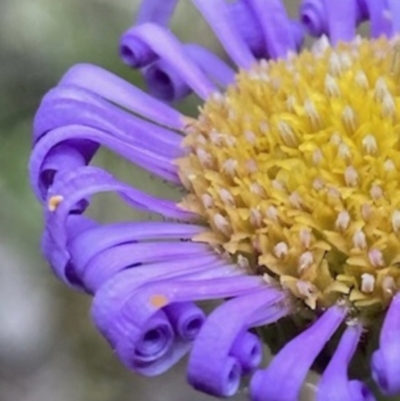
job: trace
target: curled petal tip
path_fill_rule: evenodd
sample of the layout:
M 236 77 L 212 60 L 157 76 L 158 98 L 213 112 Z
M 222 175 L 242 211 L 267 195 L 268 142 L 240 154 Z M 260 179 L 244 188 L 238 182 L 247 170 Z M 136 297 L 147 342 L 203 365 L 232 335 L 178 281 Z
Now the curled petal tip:
M 144 78 L 151 94 L 160 99 L 170 102 L 179 101 L 189 94 L 191 91 L 189 87 L 182 79 L 175 69 L 163 60 L 158 60 L 148 66 L 143 70 Z
M 323 0 L 306 0 L 302 2 L 299 13 L 302 24 L 310 35 L 317 37 L 327 33 L 328 29 L 328 24 L 326 12 Z
M 283 314 L 276 314 L 274 305 L 282 299 L 282 294 L 277 291 L 268 288 L 264 288 L 251 294 L 244 295 L 228 301 L 221 305 L 208 317 L 195 342 L 189 359 L 188 372 L 189 381 L 195 388 L 215 396 L 224 397 L 232 395 L 236 392 L 241 376 L 254 370 L 262 360 L 262 347 L 258 337 L 248 331 L 249 327 L 258 326 L 279 319 Z
M 193 303 L 189 302 L 183 302 L 181 303 L 175 303 L 166 307 L 166 312 L 176 332 L 182 340 L 189 341 L 193 341 L 196 337 L 200 330 L 206 318 L 206 317 L 203 311 Z
M 396 395 L 400 393 L 400 349 L 395 350 L 391 351 L 392 355 L 388 354 L 380 349 L 373 354 L 371 362 L 372 376 L 382 392 L 387 395 Z
M 232 356 L 236 357 L 240 364 L 244 373 L 248 373 L 258 367 L 261 362 L 262 358 L 262 346 L 260 341 L 258 337 L 254 334 L 249 332 L 244 333 L 239 335 L 235 341 L 230 352 Z
M 157 56 L 146 43 L 136 38 L 132 35 L 129 29 L 126 34 L 121 37 L 119 49 L 119 53 L 121 58 L 124 63 L 133 68 L 142 68 L 148 65 L 156 60 Z
M 239 388 L 242 373 L 241 366 L 235 357 L 228 357 L 218 369 L 219 373 L 218 375 L 209 375 L 211 376 L 201 374 L 199 375 L 188 375 L 188 382 L 196 389 L 218 397 L 222 396 L 227 397 L 234 395 Z
M 371 391 L 363 382 L 354 380 L 355 381 L 350 381 L 349 384 L 350 396 L 349 401 L 376 401 L 376 399 Z M 345 399 L 343 399 L 339 401 L 345 401 Z
M 384 394 L 389 395 L 395 395 L 400 393 L 400 295 L 396 295 L 393 299 L 386 314 L 385 320 L 381 330 L 379 345 L 378 350 L 374 352 L 371 362 L 372 376 Z
M 162 317 L 153 317 L 149 326 L 144 329 L 136 344 L 134 355 L 135 360 L 138 362 L 146 362 L 153 361 L 159 358 L 167 352 L 172 343 L 174 336 L 172 329 L 167 320 Z

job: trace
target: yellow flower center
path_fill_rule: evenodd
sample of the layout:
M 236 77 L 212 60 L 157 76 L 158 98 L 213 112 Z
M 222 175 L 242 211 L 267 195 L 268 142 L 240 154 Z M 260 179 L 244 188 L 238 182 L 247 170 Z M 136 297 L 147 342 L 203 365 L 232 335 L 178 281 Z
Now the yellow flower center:
M 400 283 L 400 50 L 396 43 L 385 38 L 369 41 L 358 38 L 350 43 L 342 43 L 333 49 L 323 39 L 310 51 L 306 50 L 285 60 L 261 61 L 250 70 L 239 73 L 234 84 L 222 95 L 212 96 L 204 105 L 197 120 L 188 125 L 183 143 L 188 153 L 178 161 L 180 176 L 189 193 L 182 203 L 183 208 L 196 212 L 212 229 L 198 238 L 224 250 L 255 273 L 264 274 L 267 280 L 277 281 L 312 308 L 323 308 L 344 298 L 357 314 L 366 316 L 387 305 Z

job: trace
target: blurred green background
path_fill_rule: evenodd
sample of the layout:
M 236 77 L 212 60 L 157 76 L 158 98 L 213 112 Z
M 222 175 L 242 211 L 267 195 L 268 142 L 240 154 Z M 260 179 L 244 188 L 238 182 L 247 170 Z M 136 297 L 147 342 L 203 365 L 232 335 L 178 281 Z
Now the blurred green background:
M 192 391 L 185 382 L 184 362 L 161 377 L 152 379 L 140 378 L 121 366 L 106 343 L 94 329 L 89 318 L 90 299 L 86 295 L 73 292 L 57 281 L 40 255 L 39 246 L 42 224 L 40 208 L 30 190 L 27 178 L 27 165 L 29 156 L 31 121 L 43 94 L 55 85 L 64 72 L 76 62 L 89 62 L 98 64 L 122 76 L 135 84 L 142 86 L 141 77 L 122 64 L 118 57 L 118 42 L 120 34 L 133 22 L 139 0 L 0 0 L 0 202 L 0 401 L 118 401 L 122 400 L 155 401 L 206 401 L 214 398 Z M 199 42 L 218 52 L 222 51 L 217 42 L 188 0 L 181 0 L 172 22 L 173 29 L 183 41 Z M 124 180 L 161 196 L 176 197 L 177 193 L 173 188 L 160 184 L 146 173 L 118 159 L 108 152 L 102 151 L 95 160 Z M 148 217 L 133 212 L 108 196 L 101 196 L 95 201 L 92 215 L 106 220 L 123 219 L 143 219 Z M 196 100 L 192 98 L 180 106 L 187 114 L 196 114 Z M 300 0 L 286 0 L 293 16 L 296 11 Z M 244 390 L 233 400 L 247 400 Z

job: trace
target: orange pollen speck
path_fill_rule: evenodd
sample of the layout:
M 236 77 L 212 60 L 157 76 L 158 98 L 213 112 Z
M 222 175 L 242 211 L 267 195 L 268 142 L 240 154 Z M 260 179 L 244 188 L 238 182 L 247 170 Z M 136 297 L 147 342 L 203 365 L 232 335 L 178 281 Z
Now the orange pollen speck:
M 161 294 L 155 294 L 157 295 L 153 295 L 150 299 L 150 304 L 156 308 L 161 308 L 165 306 L 169 303 L 169 300 L 165 295 Z
M 57 209 L 60 204 L 64 199 L 64 197 L 60 195 L 53 195 L 55 196 L 50 197 L 48 201 L 48 210 L 51 212 L 53 212 Z

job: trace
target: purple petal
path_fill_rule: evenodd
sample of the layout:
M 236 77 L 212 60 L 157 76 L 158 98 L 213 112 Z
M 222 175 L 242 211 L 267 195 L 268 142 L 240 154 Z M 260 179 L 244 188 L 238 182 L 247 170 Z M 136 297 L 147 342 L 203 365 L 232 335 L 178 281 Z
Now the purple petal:
M 185 51 L 196 63 L 203 72 L 214 82 L 218 85 L 224 87 L 224 88 L 233 83 L 234 79 L 235 71 L 231 68 L 215 54 L 202 46 L 195 44 L 185 44 Z
M 55 119 L 50 111 L 56 111 L 57 113 L 58 108 L 67 108 L 77 104 L 81 105 L 86 104 L 92 106 L 102 107 L 106 104 L 110 104 L 104 101 L 98 96 L 93 94 L 85 89 L 69 86 L 64 86 L 62 87 L 56 87 L 48 91 L 42 100 L 34 118 L 33 125 L 33 142 L 34 146 L 49 130 L 60 126 L 67 125 L 66 122 L 73 121 L 71 116 L 67 116 L 64 120 L 62 113 L 59 112 Z M 94 155 L 90 155 L 88 159 L 89 159 Z
M 254 334 L 250 332 L 246 331 L 238 335 L 232 346 L 230 353 L 234 358 L 236 358 L 240 365 L 243 373 L 247 374 L 253 371 L 261 363 L 262 357 L 262 345 L 259 338 Z
M 157 54 L 145 43 L 137 38 L 131 37 L 128 41 L 124 41 L 120 43 L 119 49 L 119 53 L 120 57 L 125 64 L 133 68 L 143 68 L 147 66 L 152 63 L 156 62 L 159 58 Z
M 139 24 L 147 22 L 153 22 L 163 26 L 167 26 L 176 6 L 177 0 L 142 0 L 136 19 L 136 23 Z
M 388 17 L 388 11 L 386 7 L 386 1 L 382 0 L 379 1 L 375 0 L 364 0 L 368 12 L 370 23 L 371 35 L 374 39 L 382 35 L 389 37 L 392 31 L 391 21 Z M 330 0 L 324 0 L 329 1 Z
M 301 21 L 304 26 L 309 34 L 315 37 L 318 37 L 328 33 L 328 17 L 324 0 L 303 0 L 301 4 L 300 11 L 300 15 Z
M 177 0 L 145 0 L 141 2 L 141 4 L 136 19 L 136 25 L 138 25 L 149 22 L 155 23 L 161 26 L 167 26 L 176 6 Z M 147 44 L 140 40 L 132 37 L 129 43 L 129 46 L 123 45 L 120 46 L 120 56 L 125 63 L 135 68 L 142 68 L 157 60 L 158 56 L 153 51 Z
M 252 378 L 250 390 L 254 401 L 293 401 L 298 399 L 300 390 L 303 382 L 313 362 L 324 346 L 336 330 L 345 317 L 347 312 L 345 308 L 335 306 L 328 309 L 312 326 L 285 345 L 273 359 L 269 366 L 264 370 L 256 372 Z
M 161 239 L 166 240 L 187 240 L 204 231 L 205 227 L 189 224 L 161 222 L 124 222 L 95 227 L 94 229 L 83 232 L 80 236 L 75 236 L 72 240 L 68 239 L 68 247 L 77 265 L 84 266 L 95 256 L 102 251 L 122 244 L 133 243 L 138 241 L 159 240 Z
M 155 147 L 154 152 L 128 142 L 120 140 L 106 132 L 98 129 L 76 125 L 68 125 L 68 126 L 57 128 L 47 133 L 39 142 L 35 147 L 31 155 L 30 164 L 30 177 L 32 185 L 39 199 L 44 199 L 48 189 L 53 182 L 55 175 L 60 172 L 67 172 L 86 165 L 86 162 L 82 154 L 76 149 L 70 146 L 63 144 L 68 141 L 85 140 L 102 145 L 114 151 L 131 162 L 140 166 L 153 174 L 176 184 L 181 183 L 176 172 L 176 166 L 173 165 L 173 158 L 160 154 L 159 150 Z
M 365 0 L 358 0 L 356 1 L 357 5 L 357 19 L 358 23 L 362 22 L 368 19 L 369 17 L 368 9 L 366 4 Z
M 130 300 L 126 313 L 129 315 L 132 310 L 137 308 L 137 305 L 142 305 L 143 309 L 138 317 L 140 322 L 141 316 L 146 316 L 148 312 L 158 308 L 160 306 L 155 306 L 152 302 L 154 296 L 162 296 L 168 304 L 173 302 L 198 301 L 231 297 L 248 294 L 266 285 L 261 276 L 249 276 L 245 273 L 237 277 L 219 278 L 191 281 L 175 281 L 171 282 L 167 281 L 160 283 L 148 286 Z
M 246 293 L 261 283 L 253 277 L 232 277 L 223 279 L 205 280 L 182 281 L 174 280 L 167 280 L 153 283 L 140 288 L 124 305 L 117 318 L 113 322 L 113 327 L 121 333 L 118 338 L 115 347 L 117 354 L 122 362 L 129 368 L 137 370 L 137 366 L 132 358 L 137 347 L 137 343 L 143 332 L 143 327 L 147 327 L 148 323 L 159 310 L 164 307 L 179 302 L 186 302 L 198 298 L 202 299 L 237 295 L 241 293 Z M 173 350 L 183 343 L 179 341 L 172 346 L 171 352 L 174 354 L 174 358 L 167 357 L 162 359 L 158 368 L 166 370 L 180 359 L 184 354 Z M 161 373 L 160 369 L 157 373 Z
M 251 5 L 249 0 L 240 0 L 229 4 L 230 14 L 230 18 L 255 57 L 259 59 L 262 58 L 271 58 L 266 45 L 262 27 L 259 19 L 254 9 Z M 297 50 L 301 48 L 304 38 L 304 29 L 298 21 L 290 21 L 291 31 Z
M 328 24 L 328 16 L 329 12 L 324 0 L 303 0 L 300 9 L 300 18 L 303 25 L 311 36 L 318 37 L 329 33 Z M 368 12 L 364 0 L 352 0 L 348 2 L 353 4 L 355 8 L 355 17 L 356 25 L 368 19 Z M 341 25 L 342 21 L 334 21 L 333 24 L 337 23 Z M 348 6 L 347 2 L 343 5 L 346 7 Z M 350 41 L 353 37 L 349 37 Z M 350 30 L 351 32 L 351 25 Z
M 31 157 L 30 169 L 32 185 L 38 197 L 43 199 L 56 174 L 60 169 L 64 171 L 89 162 L 98 147 L 97 142 L 102 142 L 153 173 L 173 182 L 179 183 L 175 168 L 170 161 L 179 156 L 182 152 L 180 148 L 181 136 L 171 131 L 140 119 L 119 109 L 107 102 L 85 90 L 68 87 L 52 89 L 44 98 L 35 118 L 34 135 L 37 144 Z M 59 149 L 53 151 L 51 147 L 68 140 L 68 146 L 61 147 L 65 150 L 65 161 Z M 81 124 L 96 128 L 102 132 L 86 128 L 82 128 Z M 66 129 L 65 125 L 74 125 Z M 54 128 L 63 128 L 54 132 Z
M 228 3 L 229 11 L 229 18 L 232 22 L 232 24 L 236 29 L 253 54 L 257 59 L 262 58 L 267 58 L 268 54 L 266 48 L 265 42 L 260 23 L 253 9 L 248 4 L 247 0 L 242 0 Z
M 235 24 L 231 23 L 229 8 L 225 0 L 213 0 L 212 2 L 208 0 L 191 0 L 198 9 L 209 24 L 210 26 L 228 54 L 238 67 L 247 69 L 253 65 L 256 61 L 246 43 L 241 36 Z
M 129 335 L 135 333 L 138 338 L 134 348 L 130 350 L 121 360 L 130 368 L 146 376 L 154 376 L 162 373 L 184 356 L 190 348 L 190 343 L 186 343 L 176 339 L 171 324 L 163 311 L 157 311 L 147 322 L 141 329 L 134 329 Z
M 302 25 L 299 21 L 293 20 L 291 22 L 291 27 L 292 35 L 295 43 L 296 51 L 300 51 L 303 45 L 305 38 L 305 31 Z
M 148 87 L 151 94 L 156 97 L 166 101 L 173 102 L 181 100 L 191 92 L 190 88 L 186 83 L 178 70 L 165 60 L 160 59 L 145 67 L 142 71 Z M 228 66 L 217 56 L 203 47 L 194 44 L 184 45 L 184 50 L 187 55 L 211 81 L 218 85 L 225 87 L 233 82 L 235 72 Z
M 164 154 L 176 154 L 183 136 L 139 118 L 127 112 L 94 94 L 82 89 L 64 86 L 54 88 L 46 94 L 35 117 L 34 128 L 35 142 L 50 130 L 63 126 L 73 124 L 82 125 L 100 129 L 111 133 L 118 138 L 150 150 L 151 146 L 155 146 Z
M 343 2 L 339 6 L 330 0 L 325 0 L 325 7 L 328 20 L 328 29 L 330 41 L 335 45 L 340 41 L 349 41 L 353 40 L 356 34 L 356 26 L 357 22 L 356 20 L 357 0 L 347 0 Z
M 118 318 L 118 315 L 128 300 L 137 293 L 138 289 L 144 285 L 178 277 L 186 279 L 197 279 L 202 271 L 214 271 L 215 276 L 223 275 L 226 270 L 223 261 L 216 255 L 211 252 L 192 258 L 179 258 L 141 266 L 123 271 L 117 274 L 98 290 L 95 295 L 92 310 L 92 316 L 98 328 L 111 343 L 116 343 L 121 333 L 118 326 L 111 322 Z
M 256 14 L 260 22 L 268 54 L 272 58 L 285 58 L 290 51 L 296 52 L 296 43 L 293 34 L 292 35 L 291 23 L 288 17 L 284 6 L 280 0 L 271 0 L 267 1 L 261 0 L 247 0 Z
M 318 385 L 317 401 L 375 401 L 375 398 L 366 385 L 359 381 L 354 380 L 349 381 L 347 372 L 349 364 L 355 352 L 363 329 L 361 324 L 356 324 L 353 326 L 349 326 L 343 334 L 339 344 Z
M 260 320 L 260 311 L 264 316 L 263 322 L 266 322 L 270 307 L 281 302 L 285 294 L 274 289 L 265 286 L 250 293 L 226 302 L 217 308 L 207 319 L 195 342 L 190 356 L 188 368 L 188 380 L 197 389 L 215 396 L 229 396 L 234 394 L 237 390 L 242 372 L 245 373 L 255 368 L 261 360 L 261 346 L 247 331 L 255 322 Z M 282 304 L 280 317 L 273 310 L 272 315 L 278 319 L 288 312 Z
M 137 339 L 134 331 L 143 326 L 156 311 L 165 306 L 178 302 L 182 302 L 222 298 L 226 297 L 237 296 L 251 292 L 264 285 L 261 277 L 239 276 L 237 277 L 220 278 L 203 280 L 166 280 L 161 282 L 150 284 L 141 288 L 125 303 L 124 308 L 120 311 L 119 316 L 114 322 L 115 329 L 122 333 L 129 333 L 129 336 L 121 336 L 116 347 L 117 353 L 122 360 L 128 355 L 130 355 L 135 346 Z M 129 367 L 129 359 L 124 362 Z
M 207 98 L 216 90 L 215 86 L 211 83 L 198 67 L 186 54 L 182 45 L 172 33 L 158 25 L 150 23 L 145 23 L 131 28 L 125 32 L 121 39 L 121 46 L 130 48 L 132 52 L 131 43 L 135 43 L 139 40 L 149 47 L 158 57 L 166 62 L 170 66 L 181 76 L 183 80 L 197 95 L 203 99 Z
M 167 26 L 176 6 L 177 0 L 164 0 L 160 2 L 159 0 L 145 0 L 141 2 L 137 15 L 135 25 L 139 25 L 144 23 L 151 22 L 155 23 L 161 26 Z M 131 38 L 129 46 L 121 45 L 120 48 L 120 56 L 125 63 L 135 68 L 142 68 L 157 60 L 158 57 L 148 45 L 139 39 Z
M 210 249 L 207 245 L 191 243 L 156 242 L 147 244 L 124 244 L 107 249 L 99 253 L 91 259 L 87 265 L 83 266 L 77 265 L 77 268 L 83 270 L 80 276 L 82 281 L 91 292 L 95 292 L 107 281 L 113 276 L 122 270 L 142 264 L 155 263 L 155 262 L 177 260 L 183 259 L 196 258 L 208 253 Z
M 202 326 L 205 320 L 205 314 L 202 309 L 201 309 L 193 303 L 189 302 L 180 302 L 169 305 L 165 308 L 165 312 L 167 315 L 175 331 L 180 338 L 185 341 L 193 341 L 196 337 Z
M 49 262 L 54 272 L 60 280 L 73 288 L 80 290 L 85 290 L 79 277 L 75 273 L 73 269 L 71 270 L 69 262 L 69 256 L 66 252 L 65 248 L 60 247 L 54 240 L 46 229 L 43 234 L 41 246 L 43 254 Z M 67 222 L 66 228 L 69 238 L 73 238 L 79 235 L 86 230 L 96 227 L 96 223 L 80 215 L 71 215 Z
M 115 75 L 99 67 L 88 64 L 78 64 L 70 69 L 64 76 L 58 85 L 63 86 L 75 86 L 79 88 L 85 89 L 103 98 L 134 112 L 139 115 L 163 125 L 180 130 L 184 125 L 184 116 L 174 109 L 159 101 L 127 82 Z
M 86 165 L 86 161 L 83 155 L 75 148 L 69 145 L 60 143 L 56 143 L 44 155 L 41 151 L 41 146 L 37 146 L 32 152 L 29 164 L 29 169 L 31 184 L 39 200 L 42 200 L 46 198 L 47 190 L 52 184 L 57 173 L 58 172 L 69 172 Z
M 61 88 L 57 87 L 50 90 L 43 98 L 34 119 L 33 126 L 33 145 L 35 146 L 39 140 L 43 138 L 48 131 L 63 124 L 64 119 L 63 110 L 57 110 L 57 107 L 53 107 L 56 103 L 58 107 L 61 99 L 65 100 L 61 106 L 68 106 L 77 102 L 87 102 L 88 104 L 101 105 L 100 98 L 89 93 L 88 91 L 76 88 Z M 88 164 L 99 147 L 96 144 L 89 141 L 76 140 L 76 141 L 67 144 L 80 152 Z
M 372 375 L 383 393 L 389 395 L 396 395 L 400 393 L 400 295 L 395 295 L 386 313 L 384 323 L 381 330 L 378 350 L 374 352 L 371 363 Z
M 112 175 L 99 168 L 93 167 L 84 167 L 68 174 L 59 174 L 52 187 L 50 188 L 47 201 L 53 196 L 57 196 L 62 197 L 62 201 L 54 211 L 47 211 L 47 225 L 55 239 L 62 244 L 66 244 L 65 226 L 65 222 L 69 214 L 74 208 L 79 201 L 99 192 L 111 191 L 117 193 L 125 202 L 139 210 L 161 214 L 166 217 L 178 219 L 184 221 L 190 219 L 192 215 L 182 210 L 173 202 L 151 196 L 129 186 L 114 179 Z
M 388 10 L 390 13 L 392 25 L 392 28 L 391 35 L 396 35 L 400 33 L 400 1 L 396 0 L 386 0 L 388 4 Z
M 142 69 L 142 72 L 149 91 L 152 95 L 162 100 L 169 102 L 175 102 L 180 100 L 187 96 L 191 92 L 190 88 L 186 83 L 179 72 L 165 60 L 159 59 Z
M 61 273 L 70 264 L 70 256 L 66 247 L 68 235 L 66 231 L 67 223 L 70 213 L 82 213 L 84 206 L 81 202 L 93 194 L 104 191 L 113 191 L 120 195 L 122 199 L 133 206 L 142 210 L 151 211 L 182 220 L 189 219 L 191 215 L 181 210 L 172 202 L 156 198 L 143 193 L 117 181 L 113 177 L 102 170 L 92 167 L 86 167 L 67 174 L 58 174 L 57 179 L 49 191 L 48 200 L 54 195 L 60 197 L 62 200 L 55 211 L 46 211 L 46 230 L 48 231 L 45 236 L 44 246 L 52 261 L 58 263 L 55 269 Z M 49 244 L 55 244 L 57 245 L 53 251 Z
M 148 377 L 156 376 L 161 374 L 167 371 L 170 367 L 174 365 L 182 359 L 189 351 L 191 347 L 191 343 L 174 338 L 174 340 L 172 344 L 166 352 L 160 357 L 152 361 L 145 363 L 139 360 L 136 356 L 126 355 L 122 360 L 122 362 L 129 360 L 129 364 L 124 364 L 130 369 L 132 369 L 136 372 Z
M 212 271 L 214 276 L 225 275 L 231 267 L 225 265 L 217 255 L 205 256 L 170 262 L 148 265 L 123 272 L 117 275 L 96 293 L 92 314 L 96 324 L 113 346 L 121 348 L 120 343 L 126 341 L 127 331 L 120 331 L 118 323 L 118 313 L 138 288 L 146 283 L 179 276 L 183 278 L 197 281 L 202 278 L 202 271 Z M 178 336 L 173 343 L 169 342 L 167 351 L 167 341 L 159 341 L 158 328 L 155 334 L 149 327 L 155 328 L 154 314 L 150 316 L 142 328 L 134 324 L 129 332 L 129 337 L 137 334 L 137 341 L 133 346 L 131 342 L 128 347 L 123 347 L 119 355 L 123 363 L 130 368 L 146 375 L 154 375 L 162 373 L 179 360 L 188 350 L 191 342 L 198 331 L 204 319 L 203 312 L 193 304 L 187 302 L 173 303 L 164 308 Z M 151 347 L 155 352 L 144 357 L 142 352 L 137 350 L 144 347 L 143 342 L 148 343 L 154 336 L 153 342 L 157 342 L 160 346 Z M 164 328 L 161 332 L 169 332 Z
M 98 229 L 99 227 L 98 223 L 91 219 L 84 216 L 78 215 L 71 215 L 68 220 L 67 227 L 68 233 L 68 237 L 72 239 L 76 237 L 81 235 L 86 232 L 94 229 Z
M 146 363 L 158 359 L 164 355 L 172 345 L 174 338 L 174 333 L 167 317 L 162 311 L 158 311 L 143 328 L 142 335 L 137 342 L 134 354 L 135 360 L 138 362 Z

